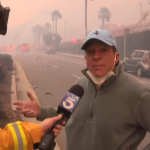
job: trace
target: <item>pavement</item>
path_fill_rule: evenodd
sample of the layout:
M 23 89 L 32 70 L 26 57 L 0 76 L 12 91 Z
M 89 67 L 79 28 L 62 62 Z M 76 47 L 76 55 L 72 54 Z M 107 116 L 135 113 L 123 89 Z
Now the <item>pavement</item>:
M 58 105 L 60 101 L 68 89 L 79 79 L 83 76 L 81 72 L 81 70 L 85 68 L 86 67 L 84 58 L 72 57 L 68 55 L 63 55 L 59 54 L 55 55 L 47 55 L 43 53 L 38 53 L 34 52 L 32 53 L 13 53 L 11 54 L 14 60 L 18 61 L 19 62 L 25 73 L 24 73 L 26 77 L 26 81 L 23 82 L 27 83 L 28 81 L 28 84 L 21 83 L 22 87 L 21 88 L 26 85 L 27 88 L 22 90 L 25 94 L 29 89 L 34 91 L 35 91 L 37 97 L 40 104 L 44 107 L 53 107 L 57 108 Z M 63 129 L 57 139 L 57 142 L 60 147 L 61 150 L 65 150 L 66 146 L 66 137 L 64 129 Z M 129 74 L 138 80 L 142 83 L 148 85 L 146 86 L 150 86 L 150 77 L 142 78 L 138 78 L 134 73 Z M 149 143 L 150 136 L 148 133 L 147 136 L 139 147 L 138 150 L 140 150 L 146 145 Z M 26 100 L 28 98 L 24 96 L 22 99 Z M 34 87 L 34 90 L 32 88 L 30 87 Z

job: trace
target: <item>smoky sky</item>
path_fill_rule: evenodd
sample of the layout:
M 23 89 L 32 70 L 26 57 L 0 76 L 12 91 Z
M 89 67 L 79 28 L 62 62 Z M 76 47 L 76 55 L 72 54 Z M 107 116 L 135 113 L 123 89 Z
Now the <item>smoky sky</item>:
M 84 4 L 85 0 L 2 0 L 2 5 L 7 6 L 11 8 L 9 23 L 9 28 L 13 28 L 19 26 L 32 20 L 34 20 L 35 24 L 38 23 L 45 24 L 43 23 L 48 22 L 52 24 L 51 17 L 50 15 L 53 10 L 59 10 L 63 17 L 58 22 L 58 31 L 62 36 L 64 33 L 64 24 L 65 20 L 67 20 L 66 24 L 67 36 L 68 38 L 79 37 L 84 37 L 84 10 L 85 12 Z M 149 0 L 92 0 L 88 0 L 88 31 L 90 31 L 94 29 L 99 28 L 101 24 L 101 22 L 98 18 L 98 10 L 102 7 L 106 7 L 110 10 L 111 14 L 111 18 L 110 22 L 113 23 L 122 24 L 126 24 L 124 25 L 135 23 L 139 21 L 140 17 L 140 7 L 139 3 L 142 2 L 142 5 L 143 11 L 150 9 Z

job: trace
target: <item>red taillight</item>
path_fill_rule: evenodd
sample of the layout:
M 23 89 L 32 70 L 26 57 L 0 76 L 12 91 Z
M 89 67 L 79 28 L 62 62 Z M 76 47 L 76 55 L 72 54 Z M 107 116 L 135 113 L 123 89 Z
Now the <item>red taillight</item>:
M 79 43 L 78 42 L 78 40 L 74 39 L 71 41 L 75 44 Z
M 150 60 L 147 58 L 145 58 L 144 61 L 144 63 L 148 65 Z
M 24 50 L 24 47 L 21 47 L 21 50 Z

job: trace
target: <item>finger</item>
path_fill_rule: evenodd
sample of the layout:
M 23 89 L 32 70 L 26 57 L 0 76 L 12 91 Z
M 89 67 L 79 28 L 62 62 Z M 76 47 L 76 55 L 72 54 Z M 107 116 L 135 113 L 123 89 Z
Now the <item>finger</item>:
M 59 121 L 57 120 L 61 120 L 62 116 L 62 114 L 61 114 L 57 116 L 52 118 L 54 122 Z
M 54 133 L 55 137 L 57 137 L 59 135 L 56 133 Z
M 62 125 L 65 125 L 66 123 L 67 122 L 63 121 Z
M 30 109 L 25 109 L 21 111 L 23 114 L 31 112 L 30 111 Z
M 31 111 L 27 111 L 24 115 L 27 117 L 31 117 L 34 116 L 34 112 L 30 110 Z
M 53 129 L 53 132 L 57 134 L 61 133 L 59 132 L 61 131 L 57 129 Z
M 33 117 L 34 113 L 35 112 L 29 112 L 31 111 L 24 113 L 24 116 L 27 117 Z
M 35 99 L 30 92 L 27 92 L 27 95 L 31 101 L 37 101 Z
M 17 110 L 19 111 L 23 109 L 22 108 L 21 106 L 17 106 L 16 109 Z
M 30 109 L 24 109 L 23 107 L 19 106 L 17 106 L 16 109 L 17 110 L 22 112 L 25 113 L 30 111 Z
M 14 104 L 12 105 L 19 105 L 21 106 L 25 103 L 23 102 L 17 101 L 12 103 Z
M 60 129 L 61 131 L 62 127 L 61 125 L 57 125 L 56 127 L 59 131 Z

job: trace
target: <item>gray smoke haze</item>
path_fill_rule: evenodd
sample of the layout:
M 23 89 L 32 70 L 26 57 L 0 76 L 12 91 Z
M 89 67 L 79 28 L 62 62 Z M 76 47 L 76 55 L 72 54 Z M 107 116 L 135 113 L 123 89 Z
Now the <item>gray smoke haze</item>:
M 11 9 L 9 23 L 9 30 L 7 36 L 3 37 L 2 35 L 0 38 L 0 42 L 7 43 L 15 43 L 27 41 L 33 41 L 31 29 L 34 25 L 38 24 L 43 25 L 48 21 L 52 25 L 51 16 L 51 12 L 54 10 L 59 10 L 62 15 L 62 19 L 58 20 L 58 32 L 63 38 L 64 34 L 64 23 L 66 19 L 66 37 L 68 41 L 74 38 L 85 38 L 84 20 L 84 16 L 85 8 L 84 6 L 85 0 L 43 0 L 6 0 L 2 0 L 2 4 L 5 6 L 9 6 Z M 119 25 L 122 24 L 126 25 L 135 23 L 139 21 L 140 17 L 140 7 L 139 3 L 142 2 L 143 11 L 150 9 L 149 0 L 92 0 L 88 0 L 88 32 L 97 28 L 100 28 L 101 24 L 101 20 L 98 19 L 98 10 L 102 7 L 106 7 L 110 10 L 111 14 L 111 18 L 110 23 L 115 23 Z

